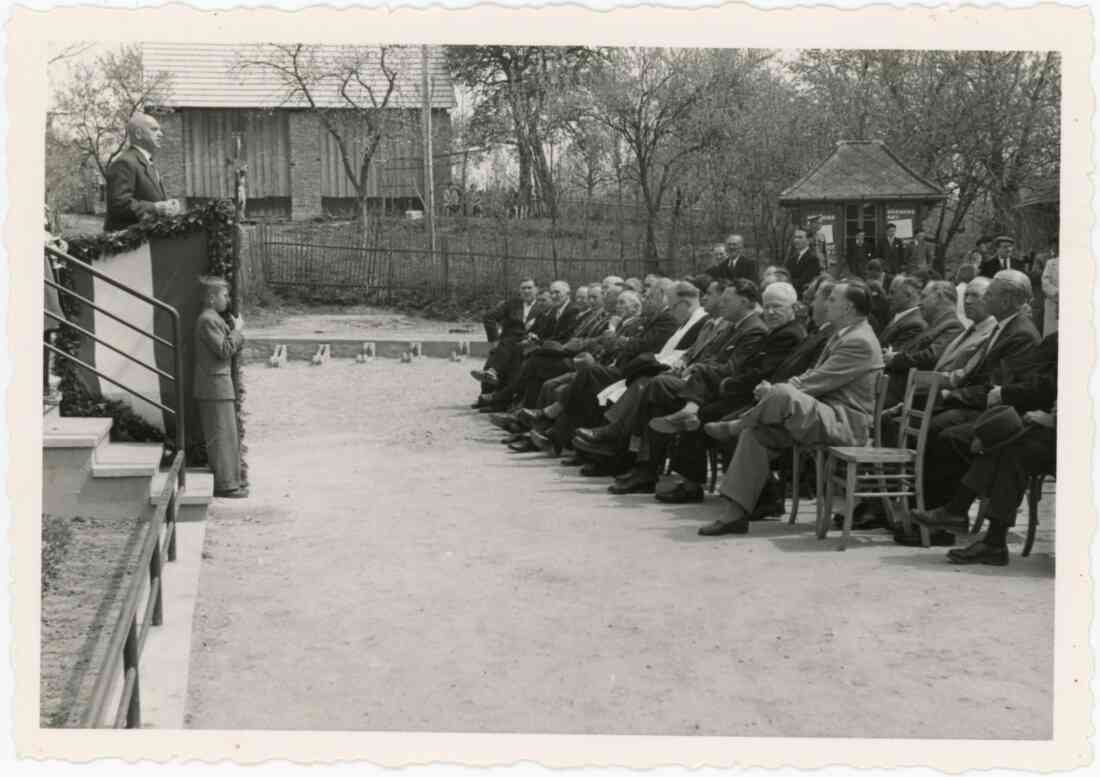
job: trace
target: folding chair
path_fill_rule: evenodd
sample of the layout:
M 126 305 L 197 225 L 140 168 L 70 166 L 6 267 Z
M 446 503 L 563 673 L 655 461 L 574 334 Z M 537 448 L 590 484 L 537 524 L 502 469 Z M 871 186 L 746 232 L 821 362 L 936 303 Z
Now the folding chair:
M 897 447 L 829 446 L 826 453 L 824 506 L 819 498 L 817 533 L 820 540 L 826 538 L 829 527 L 831 508 L 837 492 L 845 501 L 843 533 L 838 550 L 845 550 L 849 539 L 856 500 L 862 498 L 881 498 L 891 524 L 895 524 L 892 500 L 897 499 L 906 533 L 910 530 L 908 499 L 915 496 L 917 510 L 924 511 L 923 476 L 925 448 L 935 404 L 943 377 L 941 373 L 913 370 L 909 372 L 898 433 Z M 920 529 L 923 546 L 930 547 L 930 531 L 922 525 Z M 924 394 L 923 409 L 918 409 L 916 398 L 917 393 Z M 877 397 L 876 406 L 878 411 L 877 428 L 881 423 L 881 411 Z

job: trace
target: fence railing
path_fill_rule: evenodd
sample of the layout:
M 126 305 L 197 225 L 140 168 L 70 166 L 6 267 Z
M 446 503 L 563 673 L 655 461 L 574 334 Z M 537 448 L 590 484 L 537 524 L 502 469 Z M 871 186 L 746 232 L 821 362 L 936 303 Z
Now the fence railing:
M 105 653 L 98 667 L 90 701 L 81 714 L 79 722 L 82 728 L 141 728 L 141 657 L 150 627 L 163 625 L 163 577 L 164 563 L 176 561 L 176 532 L 180 491 L 184 469 L 184 453 L 181 448 L 176 454 L 148 525 L 137 564 L 137 570 L 148 569 L 148 591 L 143 609 L 139 611 L 142 593 L 146 586 L 146 577 L 138 572 L 131 577 Z M 105 719 L 108 703 L 120 672 L 122 681 L 121 692 L 113 716 Z
M 263 227 L 255 231 L 249 247 L 251 265 L 261 265 L 264 282 L 275 290 L 293 290 L 321 295 L 332 292 L 370 293 L 378 292 L 383 301 L 393 292 L 405 289 L 419 289 L 442 295 L 495 293 L 508 293 L 526 276 L 544 283 L 560 279 L 575 284 L 598 281 L 607 275 L 642 276 L 651 269 L 640 254 L 616 257 L 591 256 L 564 250 L 557 256 L 525 250 L 496 252 L 474 250 L 443 239 L 438 250 L 403 246 L 360 246 L 331 242 L 290 239 L 273 234 Z M 710 253 L 687 248 L 679 258 L 680 272 L 698 271 L 711 263 Z
M 175 423 L 175 445 L 178 452 L 186 452 L 186 434 L 184 410 L 183 363 L 181 323 L 178 310 L 162 301 L 143 293 L 52 246 L 46 246 L 47 252 L 72 268 L 84 271 L 127 294 L 167 314 L 171 320 L 172 332 L 171 340 L 163 338 L 124 319 L 84 296 L 47 277 L 43 280 L 46 286 L 70 297 L 134 331 L 171 350 L 174 364 L 174 374 L 143 361 L 122 350 L 103 338 L 58 314 L 45 310 L 46 315 L 57 321 L 60 326 L 69 328 L 171 382 L 175 385 L 174 401 L 171 407 L 151 398 L 51 343 L 44 344 L 55 356 L 69 361 L 148 403 L 171 415 Z M 181 486 L 185 480 L 185 468 L 181 468 L 180 477 Z

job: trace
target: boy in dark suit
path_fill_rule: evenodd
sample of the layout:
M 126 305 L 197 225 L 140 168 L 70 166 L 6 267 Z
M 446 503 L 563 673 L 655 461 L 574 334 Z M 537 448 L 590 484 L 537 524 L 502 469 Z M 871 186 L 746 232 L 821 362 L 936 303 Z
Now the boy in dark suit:
M 194 396 L 198 403 L 200 419 L 209 463 L 214 475 L 214 497 L 241 498 L 248 496 L 248 489 L 240 478 L 240 448 L 235 409 L 236 394 L 230 371 L 232 357 L 239 352 L 243 344 L 243 321 L 240 316 L 234 316 L 232 329 L 220 316 L 229 306 L 229 285 L 224 279 L 210 276 L 199 279 L 204 306 L 196 321 L 194 336 Z

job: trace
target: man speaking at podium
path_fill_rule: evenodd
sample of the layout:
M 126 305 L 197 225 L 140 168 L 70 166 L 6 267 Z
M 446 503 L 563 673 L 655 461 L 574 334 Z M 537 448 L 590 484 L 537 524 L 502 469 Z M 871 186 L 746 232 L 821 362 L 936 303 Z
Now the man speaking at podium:
M 152 158 L 161 145 L 163 134 L 158 122 L 148 114 L 136 113 L 129 121 L 126 128 L 129 145 L 110 163 L 107 172 L 107 213 L 103 230 L 109 232 L 124 229 L 151 215 L 171 216 L 179 214 L 182 209 L 178 200 L 167 197 L 161 176 Z

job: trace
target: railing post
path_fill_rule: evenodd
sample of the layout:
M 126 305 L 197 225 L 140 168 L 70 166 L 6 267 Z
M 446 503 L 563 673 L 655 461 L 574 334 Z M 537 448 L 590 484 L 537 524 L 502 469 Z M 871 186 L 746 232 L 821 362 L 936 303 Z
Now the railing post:
M 163 622 L 163 587 L 161 545 L 159 527 L 149 527 L 157 532 L 152 553 L 149 564 L 149 577 L 150 587 L 156 591 L 152 606 L 152 612 L 148 615 L 153 626 L 160 626 Z
M 135 612 L 129 629 L 123 651 L 123 661 L 124 665 L 123 678 L 123 693 L 125 693 L 127 676 L 132 669 L 133 672 L 133 683 L 126 714 L 126 728 L 141 728 L 140 681 L 137 614 Z
M 173 563 L 176 559 L 176 536 L 177 520 L 179 504 L 179 493 L 182 486 L 182 466 L 180 472 L 181 478 L 180 485 L 174 490 L 169 502 L 166 514 L 166 520 L 169 531 L 167 553 L 167 560 Z

